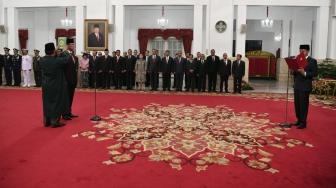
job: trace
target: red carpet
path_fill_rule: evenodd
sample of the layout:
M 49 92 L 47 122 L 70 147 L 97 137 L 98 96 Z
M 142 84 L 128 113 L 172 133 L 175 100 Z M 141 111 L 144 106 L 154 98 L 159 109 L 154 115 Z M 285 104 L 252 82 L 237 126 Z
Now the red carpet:
M 287 147 L 282 149 L 268 146 L 262 149 L 273 154 L 269 165 L 280 172 L 275 173 L 251 168 L 243 162 L 234 162 L 235 158 L 225 155 L 229 160 L 211 162 L 207 161 L 208 167 L 198 172 L 196 166 L 197 160 L 192 160 L 187 164 L 186 159 L 193 154 L 190 150 L 181 148 L 176 137 L 174 148 L 180 151 L 183 163 L 180 170 L 174 169 L 170 162 L 161 160 L 155 161 L 155 156 L 150 157 L 147 151 L 142 155 L 132 155 L 132 159 L 124 163 L 107 165 L 102 163 L 111 156 L 107 147 L 117 143 L 116 139 L 97 142 L 95 138 L 106 136 L 104 132 L 89 139 L 80 135 L 78 139 L 71 136 L 90 130 L 105 131 L 109 129 L 95 129 L 89 119 L 93 112 L 93 94 L 88 92 L 76 92 L 73 111 L 81 116 L 69 122 L 67 126 L 60 129 L 42 128 L 42 108 L 40 91 L 34 90 L 0 89 L 0 188 L 37 187 L 35 188 L 65 187 L 83 188 L 100 187 L 217 187 L 254 187 L 258 188 L 269 187 L 336 187 L 336 181 L 336 152 L 335 137 L 336 111 L 311 105 L 308 120 L 308 129 L 300 130 L 294 128 L 284 131 L 288 134 L 276 136 L 287 139 L 278 143 Z M 119 113 L 127 111 L 129 116 L 118 120 L 125 120 L 125 128 L 135 122 L 133 118 L 129 123 L 130 118 L 149 114 L 156 115 L 156 111 L 147 108 L 149 104 L 156 103 L 156 110 L 162 112 L 156 116 L 162 118 L 167 114 L 184 117 L 190 115 L 199 118 L 203 111 L 195 114 L 194 110 L 200 108 L 211 114 L 227 114 L 232 125 L 242 126 L 235 117 L 242 118 L 242 122 L 271 125 L 264 120 L 268 119 L 274 122 L 283 122 L 284 102 L 271 100 L 253 99 L 245 97 L 227 96 L 164 95 L 156 94 L 108 93 L 98 93 L 98 114 L 104 117 L 110 116 L 109 123 L 116 123 Z M 188 129 L 182 131 L 187 132 L 193 129 L 196 124 L 191 122 L 185 122 Z M 293 144 L 288 138 L 293 138 L 309 145 Z M 292 102 L 290 108 L 290 120 L 294 120 Z M 196 155 L 200 158 L 204 154 L 205 150 Z M 173 108 L 182 108 L 180 113 Z M 221 104 L 229 108 L 218 108 Z M 263 113 L 269 113 L 268 117 L 263 117 Z M 180 127 L 171 129 L 181 131 Z M 215 121 L 207 116 L 208 120 Z M 168 106 L 185 104 L 181 106 Z M 111 113 L 110 108 L 115 108 Z M 211 137 L 216 137 L 213 132 Z M 140 136 L 129 134 L 128 136 Z M 115 151 L 126 152 L 117 149 Z M 125 132 L 131 133 L 129 129 Z M 212 160 L 217 159 L 212 156 Z

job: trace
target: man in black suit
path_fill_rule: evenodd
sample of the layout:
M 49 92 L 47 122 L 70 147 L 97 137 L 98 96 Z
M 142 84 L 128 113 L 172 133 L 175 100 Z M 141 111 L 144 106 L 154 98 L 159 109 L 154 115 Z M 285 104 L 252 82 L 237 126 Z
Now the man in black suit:
M 215 55 L 215 51 L 213 48 L 211 51 L 211 55 L 207 57 L 207 62 L 208 86 L 208 92 L 214 92 L 216 91 L 217 77 L 217 73 L 218 65 L 220 60 L 218 56 Z
M 185 70 L 186 62 L 187 61 L 186 59 L 182 57 L 182 53 L 183 52 L 179 51 L 177 52 L 177 56 L 174 61 L 174 67 L 173 72 L 174 70 L 175 83 L 175 87 L 176 91 L 182 91 L 183 82 L 183 78 Z
M 88 39 L 88 47 L 104 47 L 104 37 L 102 33 L 100 32 L 100 28 L 98 24 L 95 24 L 93 30 L 93 32 L 89 34 Z
M 225 81 L 225 92 L 228 93 L 228 79 L 231 74 L 231 60 L 228 59 L 228 57 L 227 53 L 224 53 L 223 55 L 223 59 L 221 60 L 219 64 L 218 73 L 220 76 L 220 92 L 223 92 L 223 84 Z
M 19 50 L 15 48 L 13 50 L 14 53 L 12 57 L 12 71 L 14 79 L 14 86 L 20 86 L 21 82 L 21 77 L 22 61 L 22 57 L 19 53 L 18 54 Z
M 1 53 L 0 56 L 0 87 L 2 84 L 2 75 L 4 63 L 4 57 Z
M 196 66 L 197 62 L 197 58 L 193 60 L 191 54 L 190 57 L 187 61 L 186 70 L 186 75 L 188 75 L 186 90 L 186 91 L 190 91 L 194 92 L 196 85 L 196 80 L 197 68 Z
M 10 49 L 6 47 L 4 47 L 5 54 L 3 56 L 3 60 L 5 76 L 6 82 L 6 86 L 12 86 L 12 55 L 9 54 Z
M 157 55 L 157 50 L 155 49 L 152 50 L 152 54 L 148 59 L 147 69 L 149 72 L 150 76 L 150 80 L 151 90 L 153 91 L 157 91 L 158 89 L 158 83 L 160 67 L 161 63 L 161 59 L 160 56 Z
M 207 64 L 205 59 L 205 55 L 203 54 L 201 54 L 201 57 L 199 61 L 197 61 L 197 66 L 196 64 L 197 69 L 198 81 L 198 92 L 205 92 L 206 86 L 206 73 L 207 75 L 206 64 Z
M 241 93 L 242 79 L 244 77 L 245 73 L 245 62 L 241 60 L 242 56 L 241 54 L 237 54 L 237 58 L 236 61 L 233 62 L 232 69 L 232 73 L 234 81 L 234 93 Z
M 98 61 L 97 51 L 93 51 L 92 54 L 93 55 L 89 57 L 89 84 L 90 88 L 94 88 L 96 83 L 96 79 L 97 75 L 96 76 L 98 63 L 99 59 Z
M 299 69 L 293 73 L 294 75 L 294 97 L 295 109 L 297 120 L 298 121 L 292 125 L 298 126 L 297 129 L 302 129 L 306 128 L 306 124 L 308 112 L 309 102 L 309 95 L 312 90 L 312 82 L 313 78 L 317 76 L 317 61 L 311 57 L 309 56 L 310 46 L 308 45 L 300 45 L 300 54 L 301 52 L 305 56 L 308 63 L 305 67 Z
M 147 70 L 146 75 L 145 87 L 149 87 L 150 85 L 150 75 L 148 71 Z M 143 57 L 147 64 L 148 66 L 148 61 L 150 54 L 149 56 L 149 52 L 147 49 L 145 52 L 145 56 Z
M 171 89 L 171 75 L 173 71 L 173 65 L 174 61 L 172 57 L 170 57 L 170 51 L 168 50 L 166 50 L 163 58 L 162 59 L 161 69 L 163 82 L 163 91 L 167 91 L 166 90 L 170 91 Z
M 61 55 L 61 57 L 65 57 L 67 62 L 65 70 L 65 78 L 67 83 L 67 87 L 68 99 L 69 104 L 68 110 L 63 113 L 63 119 L 68 120 L 78 117 L 78 116 L 73 114 L 72 111 L 72 106 L 76 85 L 77 87 L 77 80 L 78 70 L 79 64 L 77 56 L 74 53 L 74 40 L 69 38 L 67 40 L 67 50 L 64 51 Z
M 135 83 L 135 79 L 134 81 L 135 75 L 135 66 L 137 58 L 136 57 L 132 55 L 132 50 L 130 49 L 129 48 L 127 56 L 125 58 L 126 77 L 126 82 L 127 90 L 132 90 Z
M 109 54 L 109 50 L 107 49 L 105 49 L 104 54 L 100 59 L 99 68 L 102 71 L 101 76 L 101 85 L 102 89 L 110 89 L 111 83 L 111 72 L 112 62 L 112 58 Z
M 116 50 L 116 55 L 113 59 L 113 65 L 114 65 L 112 69 L 113 69 L 115 78 L 115 89 L 122 89 L 122 85 L 123 79 L 122 81 L 122 76 L 125 71 L 124 59 L 120 54 L 120 50 Z

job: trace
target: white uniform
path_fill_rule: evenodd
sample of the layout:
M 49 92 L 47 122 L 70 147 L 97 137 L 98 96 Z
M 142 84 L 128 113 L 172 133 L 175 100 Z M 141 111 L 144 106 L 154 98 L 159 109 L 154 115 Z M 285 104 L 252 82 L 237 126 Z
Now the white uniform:
M 28 87 L 26 86 L 30 87 L 31 82 L 31 78 L 32 62 L 33 60 L 31 56 L 27 55 L 23 55 L 25 56 L 22 56 L 22 68 L 24 80 L 24 84 L 23 87 Z

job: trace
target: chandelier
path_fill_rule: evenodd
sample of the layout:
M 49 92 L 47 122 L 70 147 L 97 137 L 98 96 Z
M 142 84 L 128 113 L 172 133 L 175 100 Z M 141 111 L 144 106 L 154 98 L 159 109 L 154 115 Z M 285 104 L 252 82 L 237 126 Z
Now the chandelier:
M 272 28 L 273 26 L 273 20 L 269 18 L 269 8 L 267 5 L 267 12 L 266 17 L 267 15 L 266 19 L 262 20 L 261 21 L 261 26 L 265 28 Z
M 168 18 L 167 20 L 164 16 L 164 6 L 162 6 L 162 13 L 161 18 L 157 19 L 157 23 L 163 30 L 168 24 Z
M 65 27 L 73 26 L 72 25 L 73 21 L 70 19 L 68 19 L 68 8 L 66 8 L 66 13 L 65 11 L 66 15 L 65 13 L 65 19 L 62 19 L 61 21 L 61 25 Z

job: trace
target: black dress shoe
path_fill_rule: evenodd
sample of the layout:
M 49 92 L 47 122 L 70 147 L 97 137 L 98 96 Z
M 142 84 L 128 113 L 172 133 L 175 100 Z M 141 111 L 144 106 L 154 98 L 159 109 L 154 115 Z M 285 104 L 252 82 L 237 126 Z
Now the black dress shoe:
M 299 126 L 300 124 L 300 122 L 298 121 L 294 123 L 289 124 L 295 126 Z
M 75 118 L 79 117 L 79 116 L 71 113 L 70 116 L 70 118 Z
M 296 128 L 299 129 L 305 129 L 306 127 L 307 126 L 300 125 Z
M 72 118 L 70 116 L 66 115 L 61 117 L 65 120 L 72 120 Z

